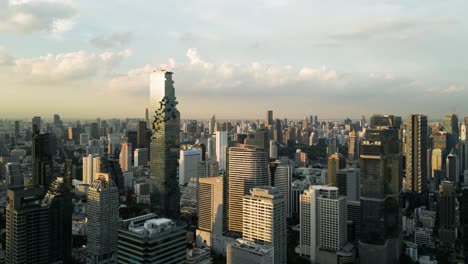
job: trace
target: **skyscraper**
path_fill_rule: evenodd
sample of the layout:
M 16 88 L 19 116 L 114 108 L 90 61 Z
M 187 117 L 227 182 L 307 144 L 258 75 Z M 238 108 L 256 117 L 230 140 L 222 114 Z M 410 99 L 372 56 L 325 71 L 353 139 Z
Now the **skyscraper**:
M 228 133 L 225 131 L 217 131 L 215 132 L 216 138 L 216 161 L 217 161 L 219 165 L 219 169 L 226 171 L 226 153 L 228 145 Z
M 148 144 L 146 140 L 147 139 L 146 136 L 147 125 L 145 121 L 138 121 L 137 126 L 137 146 L 135 147 L 142 148 L 147 148 L 148 146 Z
M 36 116 L 32 118 L 32 126 L 33 134 L 35 133 L 39 133 L 41 130 L 41 118 L 40 116 Z
M 328 159 L 328 176 L 327 174 L 328 181 L 328 185 L 331 186 L 337 186 L 336 179 L 336 175 L 339 170 L 345 168 L 346 166 L 346 161 L 342 154 L 336 153 L 331 155 L 330 155 Z
M 286 199 L 280 192 L 273 187 L 258 187 L 250 190 L 250 194 L 243 197 L 243 238 L 257 243 L 273 245 L 274 251 L 274 263 L 280 264 L 287 263 L 287 228 L 286 224 L 287 210 Z
M 405 175 L 406 190 L 411 192 L 420 193 L 424 193 L 427 189 L 427 156 L 428 142 L 427 130 L 428 132 L 427 123 L 427 117 L 420 114 L 409 115 L 406 122 L 406 141 L 405 145 L 406 165 L 406 177 Z
M 348 152 L 348 159 L 350 160 L 354 160 L 357 158 L 358 142 L 356 134 L 356 133 L 354 130 L 349 133 Z
M 48 215 L 48 208 L 41 206 L 41 200 L 44 194 L 44 187 L 37 187 L 25 188 L 20 186 L 18 187 L 13 187 L 7 190 L 8 203 L 6 209 L 6 246 L 5 250 L 7 263 L 48 263 L 49 236 Z
M 160 70 L 151 73 L 150 94 L 150 101 L 151 111 L 154 115 L 154 119 L 152 125 L 153 132 L 150 145 L 150 186 L 151 192 L 150 197 L 152 210 L 160 216 L 177 217 L 180 212 L 180 205 L 179 188 L 177 176 L 177 171 L 180 143 L 180 114 L 176 107 L 177 103 L 173 84 L 172 73 L 164 70 Z
M 201 246 L 205 245 L 212 248 L 213 251 L 219 254 L 224 251 L 223 247 L 224 243 L 220 242 L 223 234 L 223 182 L 223 176 L 218 176 L 216 177 L 209 177 L 199 178 L 198 189 L 198 227 L 196 232 L 197 238 L 197 246 L 201 247 Z
M 458 115 L 452 113 L 444 117 L 443 121 L 443 125 L 448 135 L 447 149 L 449 153 L 456 144 L 458 144 L 459 136 L 459 132 Z
M 88 253 L 87 264 L 117 263 L 117 233 L 119 213 L 119 209 L 118 190 L 114 183 L 106 173 L 99 173 L 96 178 L 88 189 L 87 198 L 88 203 L 87 206 L 88 217 L 87 232 L 87 249 Z
M 454 183 L 458 183 L 459 182 L 460 174 L 459 161 L 458 156 L 454 150 L 452 150 L 450 154 L 447 156 L 446 163 L 446 179 Z
M 33 135 L 32 152 L 32 184 L 37 185 L 43 186 L 46 190 L 52 180 L 53 166 L 52 161 L 51 144 L 49 134 L 37 134 L 37 133 Z
M 440 187 L 439 194 L 440 192 L 439 203 L 439 237 L 442 243 L 446 245 L 451 245 L 455 242 L 457 232 L 456 227 L 456 196 L 454 183 L 450 181 L 442 181 Z
M 20 133 L 20 121 L 15 121 L 15 137 L 19 137 Z
M 272 110 L 268 110 L 266 114 L 265 126 L 267 127 L 271 125 L 273 125 L 273 112 Z
M 210 119 L 209 122 L 209 131 L 208 131 L 210 136 L 214 134 L 213 133 L 216 131 L 214 129 L 216 121 L 215 116 L 214 114 Z
M 259 186 L 265 186 L 269 184 L 268 173 L 268 154 L 262 150 L 254 147 L 232 147 L 228 149 L 228 164 L 227 168 L 228 186 L 228 198 L 227 203 L 228 209 L 228 230 L 235 232 L 242 233 L 242 200 L 243 196 L 249 194 L 250 189 Z
M 347 229 L 346 222 L 347 218 L 346 199 L 344 196 L 340 196 L 338 188 L 326 186 L 319 186 L 315 185 L 310 187 L 300 197 L 300 242 L 299 247 L 301 256 L 309 256 L 312 263 L 332 263 L 328 258 L 326 252 L 331 252 L 336 253 L 347 243 Z
M 145 110 L 145 114 L 146 128 L 149 128 L 150 121 L 149 118 L 149 111 L 147 107 Z
M 270 178 L 270 182 L 271 186 L 276 188 L 285 198 L 288 209 L 287 210 L 287 217 L 292 217 L 291 203 L 292 187 L 292 177 L 294 170 L 293 164 L 286 160 L 282 160 L 278 161 L 270 162 L 269 166 Z
M 401 190 L 402 157 L 401 152 L 398 127 L 400 122 L 391 116 L 375 116 L 371 118 L 371 124 L 374 128 L 366 130 L 366 136 L 360 147 L 360 162 L 361 176 L 360 174 L 361 225 L 359 246 L 360 258 L 361 263 L 381 263 L 385 264 L 398 262 L 400 254 L 401 242 L 401 214 L 399 202 L 399 194 Z
M 132 170 L 132 144 L 130 143 L 122 143 L 121 152 L 120 151 L 119 161 L 122 171 L 128 171 Z

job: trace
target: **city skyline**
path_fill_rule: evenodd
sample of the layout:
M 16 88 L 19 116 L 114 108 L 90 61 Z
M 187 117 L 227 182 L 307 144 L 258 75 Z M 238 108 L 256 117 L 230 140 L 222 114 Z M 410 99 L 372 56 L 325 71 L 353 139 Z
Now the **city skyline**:
M 112 12 L 106 9 L 107 2 L 41 0 L 13 1 L 1 0 L 0 42 L 0 86 L 3 93 L 0 109 L 4 117 L 19 118 L 37 115 L 50 116 L 57 112 L 68 118 L 113 117 L 141 117 L 148 106 L 148 74 L 161 67 L 174 71 L 178 80 L 176 87 L 183 119 L 194 118 L 208 118 L 214 113 L 220 118 L 261 118 L 266 109 L 272 109 L 283 117 L 301 118 L 314 111 L 327 118 L 337 118 L 339 113 L 345 111 L 351 117 L 368 116 L 376 112 L 392 113 L 403 116 L 413 113 L 424 113 L 429 119 L 442 117 L 446 113 L 453 110 L 463 116 L 468 114 L 463 98 L 467 95 L 464 59 L 465 55 L 458 53 L 468 42 L 463 33 L 468 28 L 463 18 L 466 2 L 447 3 L 428 1 L 422 4 L 393 1 L 378 2 L 362 1 L 351 3 L 338 2 L 264 1 L 225 3 L 161 3 L 154 9 L 149 1 L 130 3 L 123 1 L 112 2 Z M 34 106 L 26 108 L 9 98 L 20 98 L 22 102 Z M 96 26 L 96 17 L 107 21 Z M 257 24 L 247 23 L 254 18 Z M 395 112 L 395 102 L 400 106 Z M 225 32 L 236 32 L 233 36 Z

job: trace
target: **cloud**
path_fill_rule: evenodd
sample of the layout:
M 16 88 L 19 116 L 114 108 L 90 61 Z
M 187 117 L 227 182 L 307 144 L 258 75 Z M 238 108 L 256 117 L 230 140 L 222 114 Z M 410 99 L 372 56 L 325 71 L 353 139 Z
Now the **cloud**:
M 465 89 L 465 87 L 457 85 L 449 85 L 451 86 L 440 88 L 438 88 L 427 90 L 432 93 L 447 94 L 451 94 L 463 92 Z
M 0 31 L 27 33 L 43 31 L 58 32 L 62 32 L 66 30 L 70 30 L 73 24 L 74 23 L 70 21 L 77 11 L 74 7 L 71 1 L 47 0 L 26 0 L 18 1 L 0 0 Z
M 10 60 L 9 72 L 13 74 L 18 74 L 22 76 L 21 80 L 27 81 L 36 80 L 52 83 L 57 82 L 62 84 L 66 81 L 85 81 L 90 78 L 111 72 L 113 68 L 121 62 L 125 58 L 131 55 L 131 50 L 124 50 L 117 52 L 105 52 L 98 54 L 81 51 L 71 52 L 67 53 L 51 54 L 34 58 Z
M 103 34 L 96 36 L 90 40 L 90 43 L 96 47 L 100 49 L 121 48 L 128 45 L 132 40 L 134 35 L 130 32 L 115 32 L 113 33 L 107 34 Z
M 14 59 L 8 52 L 5 48 L 0 46 L 0 66 L 7 66 L 12 64 L 14 60 Z

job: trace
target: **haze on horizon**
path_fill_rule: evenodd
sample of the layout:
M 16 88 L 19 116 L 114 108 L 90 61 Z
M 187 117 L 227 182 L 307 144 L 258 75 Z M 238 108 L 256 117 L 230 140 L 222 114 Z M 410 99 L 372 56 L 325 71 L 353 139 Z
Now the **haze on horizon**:
M 460 116 L 468 116 L 468 82 L 466 78 L 468 53 L 464 52 L 468 44 L 468 22 L 465 18 L 468 2 L 459 0 L 447 2 L 431 0 L 422 2 L 410 1 L 281 1 L 237 1 L 230 3 L 223 1 L 164 1 L 156 4 L 152 1 L 28 0 L 0 0 L 0 118 L 20 118 L 40 115 L 47 118 L 58 112 L 63 118 L 143 117 L 148 101 L 149 74 L 160 66 L 173 71 L 176 91 L 182 118 L 209 118 L 214 112 L 218 118 L 264 118 L 266 110 L 272 109 L 277 117 L 300 118 L 314 114 L 328 118 L 358 117 L 375 113 L 390 113 L 404 116 L 410 113 L 425 113 L 431 119 L 438 119 L 453 110 Z

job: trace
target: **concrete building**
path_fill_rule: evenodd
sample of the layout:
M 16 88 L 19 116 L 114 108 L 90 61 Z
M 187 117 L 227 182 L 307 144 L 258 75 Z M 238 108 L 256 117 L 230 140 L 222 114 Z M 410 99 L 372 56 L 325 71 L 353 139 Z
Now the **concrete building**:
M 180 150 L 179 165 L 179 185 L 184 186 L 189 182 L 191 178 L 198 178 L 198 169 L 199 163 L 202 159 L 201 151 L 197 149 L 189 149 L 187 150 Z
M 121 147 L 121 151 L 119 157 L 119 161 L 121 169 L 123 172 L 132 170 L 132 144 L 130 143 L 122 143 Z
M 446 163 L 446 179 L 455 183 L 459 183 L 460 173 L 460 165 L 458 157 L 458 156 L 453 149 L 452 152 L 447 156 Z
M 227 264 L 269 264 L 274 263 L 274 251 L 273 246 L 269 245 L 260 245 L 248 240 L 241 239 L 237 239 L 236 242 L 227 246 Z
M 337 259 L 336 254 L 347 242 L 347 214 L 346 199 L 344 196 L 340 196 L 338 188 L 326 186 L 311 186 L 301 195 L 300 230 L 300 243 L 298 249 L 300 255 L 309 257 L 312 263 L 320 263 L 321 254 L 328 259 L 327 252 L 331 252 L 335 257 L 331 257 Z
M 274 263 L 280 264 L 287 263 L 287 230 L 286 219 L 287 215 L 286 199 L 280 192 L 273 187 L 259 187 L 250 190 L 250 195 L 245 195 L 243 198 L 243 238 L 258 243 L 269 244 L 273 246 L 274 250 Z
M 18 163 L 12 162 L 5 164 L 5 183 L 8 187 L 17 186 L 23 186 L 24 184 L 24 178 L 21 167 Z
M 142 166 L 148 166 L 148 164 L 149 156 L 148 158 L 149 153 L 147 148 L 138 148 L 134 150 L 134 165 L 135 167 Z
M 355 168 L 345 168 L 347 169 L 342 169 L 337 172 L 336 180 L 340 195 L 346 196 L 348 201 L 360 201 L 360 170 Z
M 228 205 L 228 230 L 233 232 L 242 233 L 243 219 L 242 212 L 243 212 L 242 205 L 243 207 L 242 200 L 245 195 L 249 194 L 250 189 L 259 186 L 265 186 L 269 184 L 268 173 L 268 154 L 262 150 L 255 147 L 246 146 L 242 147 L 232 147 L 228 149 L 228 167 L 227 172 L 228 184 L 227 207 Z
M 270 176 L 270 185 L 275 188 L 285 197 L 287 206 L 287 217 L 292 217 L 291 203 L 292 187 L 292 177 L 294 169 L 293 163 L 288 160 L 279 160 L 281 161 L 270 162 L 269 168 Z
M 226 131 L 217 131 L 215 132 L 216 140 L 216 161 L 218 162 L 220 171 L 221 170 L 226 170 L 226 153 L 228 145 L 228 132 Z
M 189 264 L 209 264 L 213 263 L 211 255 L 209 248 L 193 248 L 187 251 L 186 263 Z
M 223 176 L 218 176 L 214 177 L 199 178 L 198 187 L 198 227 L 196 233 L 196 241 L 198 247 L 208 246 L 208 247 L 212 248 L 213 252 L 220 255 L 224 250 L 222 241 L 223 229 Z
M 408 116 L 406 123 L 406 140 L 405 145 L 406 167 L 405 186 L 407 192 L 424 193 L 427 189 L 427 180 L 428 176 L 427 167 L 427 159 L 428 139 L 427 130 L 428 132 L 427 120 L 427 116 L 417 114 Z
M 89 144 L 90 137 L 88 133 L 80 133 L 79 136 L 79 144 L 82 146 L 88 146 Z
M 110 178 L 109 174 L 103 173 L 97 173 L 96 178 L 90 186 L 87 193 L 87 199 L 88 203 L 87 208 L 88 219 L 87 230 L 87 248 L 88 252 L 87 263 L 92 264 L 117 263 L 117 235 L 119 212 L 119 207 L 118 190 L 114 183 Z
M 118 263 L 126 264 L 147 263 L 156 263 L 173 264 L 186 263 L 186 234 L 185 225 L 180 225 L 169 219 L 163 218 L 159 218 L 154 214 L 148 214 L 124 220 L 121 224 L 118 230 Z

